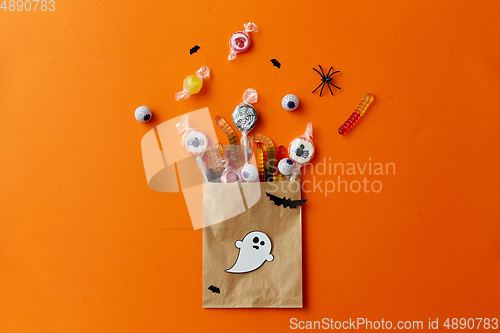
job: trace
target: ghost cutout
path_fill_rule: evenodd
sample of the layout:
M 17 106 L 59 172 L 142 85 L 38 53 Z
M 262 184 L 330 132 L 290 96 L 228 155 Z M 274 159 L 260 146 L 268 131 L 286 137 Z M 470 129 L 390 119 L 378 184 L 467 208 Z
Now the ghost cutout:
M 259 268 L 267 261 L 273 261 L 274 257 L 271 253 L 272 245 L 270 238 L 264 233 L 260 231 L 252 231 L 245 236 L 242 240 L 237 240 L 235 243 L 235 247 L 239 249 L 239 254 L 233 266 L 225 271 L 229 273 L 245 273 L 253 271 Z

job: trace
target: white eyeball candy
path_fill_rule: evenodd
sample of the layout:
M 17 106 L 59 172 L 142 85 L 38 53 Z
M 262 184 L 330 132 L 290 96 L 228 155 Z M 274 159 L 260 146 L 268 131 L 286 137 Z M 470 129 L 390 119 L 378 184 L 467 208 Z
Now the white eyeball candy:
M 297 97 L 296 96 L 292 94 L 287 94 L 289 95 L 284 96 L 282 100 L 282 107 L 287 111 L 293 111 L 297 109 L 299 105 L 299 101 Z
M 289 176 L 292 175 L 293 168 L 294 164 L 293 160 L 289 159 L 290 158 L 285 158 L 281 160 L 278 165 L 278 169 L 281 174 L 285 176 Z
M 251 164 L 247 164 L 242 168 L 241 173 L 241 175 L 244 180 L 250 182 L 255 181 L 258 177 L 259 176 L 257 167 Z
M 152 113 L 150 109 L 148 107 L 144 106 L 139 106 L 135 111 L 135 117 L 137 121 L 142 122 L 147 122 L 151 119 L 152 115 Z

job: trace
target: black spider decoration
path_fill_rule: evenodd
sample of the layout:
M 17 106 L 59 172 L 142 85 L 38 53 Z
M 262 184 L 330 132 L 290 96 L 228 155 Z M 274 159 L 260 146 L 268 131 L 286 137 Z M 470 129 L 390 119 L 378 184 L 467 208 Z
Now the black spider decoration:
M 326 75 L 325 74 L 321 66 L 322 65 L 319 65 L 321 72 L 321 74 L 317 69 L 313 68 L 321 77 L 321 84 L 311 93 L 313 93 L 321 87 L 320 95 L 319 95 L 321 98 L 325 84 L 327 85 L 330 91 L 332 96 L 334 95 L 332 90 L 330 86 L 332 86 L 340 90 L 341 88 L 335 85 L 330 81 L 334 80 L 332 79 L 332 75 L 341 72 L 339 71 L 335 71 L 330 74 L 330 71 L 334 68 L 332 67 L 331 67 Z

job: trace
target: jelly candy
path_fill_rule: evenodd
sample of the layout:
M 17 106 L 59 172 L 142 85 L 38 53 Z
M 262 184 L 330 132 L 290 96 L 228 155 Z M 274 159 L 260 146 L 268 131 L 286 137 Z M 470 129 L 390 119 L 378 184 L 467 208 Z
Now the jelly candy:
M 348 119 L 343 125 L 339 127 L 338 131 L 340 135 L 347 133 L 359 120 L 364 114 L 368 107 L 374 99 L 374 95 L 370 93 L 366 93 L 358 106 Z
M 202 66 L 196 73 L 195 75 L 191 75 L 185 78 L 183 84 L 183 91 L 175 93 L 175 98 L 177 101 L 186 99 L 190 97 L 190 95 L 198 93 L 201 89 L 203 85 L 203 79 L 206 79 L 210 77 L 210 69 L 206 66 Z
M 232 34 L 229 40 L 230 52 L 227 60 L 233 60 L 237 57 L 237 53 L 241 53 L 247 51 L 251 44 L 250 35 L 247 33 L 252 32 L 257 32 L 258 28 L 256 24 L 251 22 L 244 24 L 245 30 L 236 32 Z
M 261 182 L 264 182 L 265 180 L 265 175 L 264 160 L 264 156 L 260 143 L 257 143 L 256 154 L 256 159 L 259 176 Z
M 271 139 L 263 135 L 259 134 L 255 134 L 253 137 L 254 142 L 261 143 L 265 148 L 267 152 L 266 167 L 266 176 L 265 181 L 273 181 L 273 174 L 275 173 L 276 163 L 276 153 L 275 149 L 274 144 Z

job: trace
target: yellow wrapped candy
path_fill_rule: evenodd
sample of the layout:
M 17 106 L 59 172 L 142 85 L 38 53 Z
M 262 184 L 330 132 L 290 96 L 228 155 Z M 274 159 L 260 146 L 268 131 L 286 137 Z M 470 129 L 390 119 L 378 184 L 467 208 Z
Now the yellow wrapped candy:
M 206 79 L 210 77 L 210 70 L 208 66 L 202 66 L 196 73 L 195 75 L 191 75 L 185 78 L 183 84 L 183 91 L 175 93 L 175 98 L 177 101 L 186 99 L 190 97 L 190 95 L 198 93 L 201 89 L 203 85 L 203 79 Z

